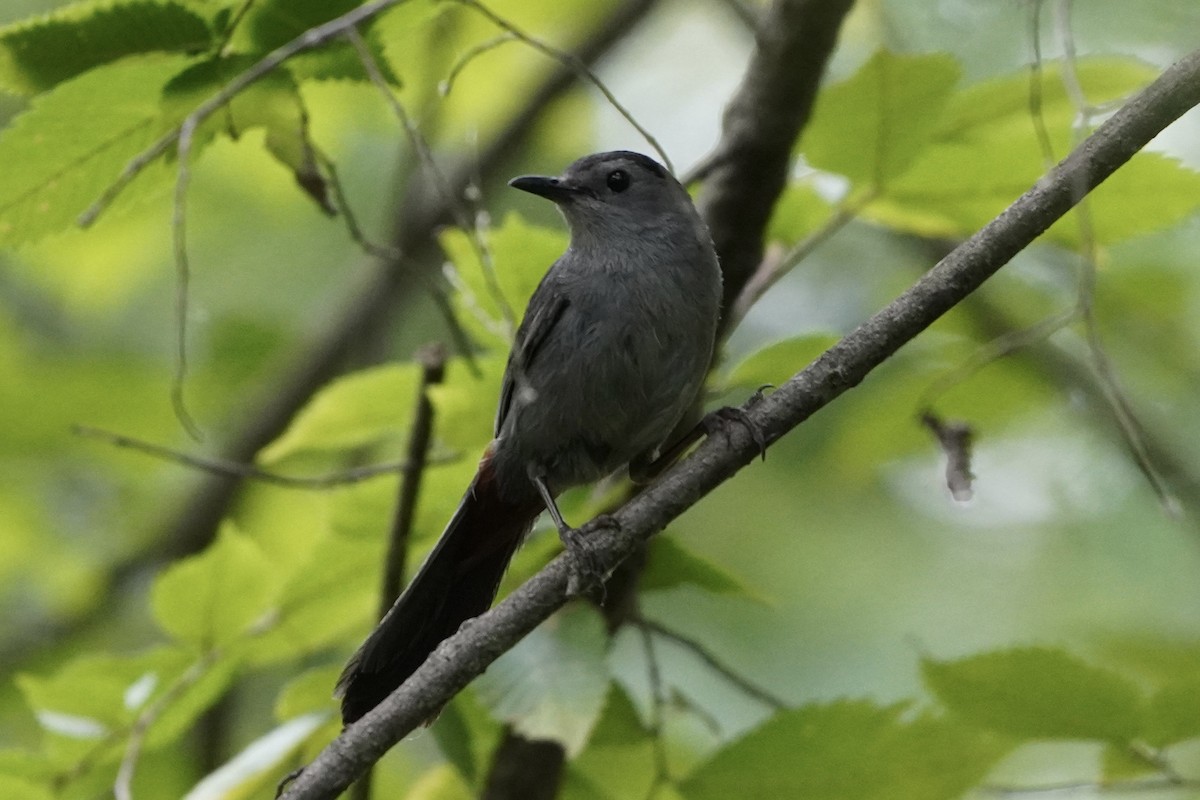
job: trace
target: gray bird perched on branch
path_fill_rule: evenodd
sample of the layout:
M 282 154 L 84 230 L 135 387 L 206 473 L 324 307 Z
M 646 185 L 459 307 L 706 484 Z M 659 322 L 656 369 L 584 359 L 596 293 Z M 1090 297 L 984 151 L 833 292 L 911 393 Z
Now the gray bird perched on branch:
M 477 473 L 441 538 L 403 594 L 348 663 L 338 684 L 345 724 L 358 720 L 404 682 L 442 641 L 490 606 L 511 557 L 543 509 L 549 512 L 569 550 L 580 547 L 555 504 L 555 497 L 567 488 L 601 479 L 624 466 L 638 474 L 654 461 L 668 436 L 695 402 L 711 360 L 721 299 L 721 274 L 709 234 L 682 185 L 657 162 L 639 153 L 620 151 L 589 155 L 571 164 L 561 177 L 522 176 L 509 185 L 556 202 L 570 229 L 570 246 L 548 271 L 532 297 L 517 332 L 502 385 L 493 440 L 483 454 Z

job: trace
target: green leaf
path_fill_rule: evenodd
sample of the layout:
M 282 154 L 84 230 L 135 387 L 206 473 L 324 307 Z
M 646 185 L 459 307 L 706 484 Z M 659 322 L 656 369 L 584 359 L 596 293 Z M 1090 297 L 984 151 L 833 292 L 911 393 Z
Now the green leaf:
M 1158 690 L 1151 698 L 1148 709 L 1146 730 L 1144 737 L 1147 742 L 1156 747 L 1166 747 L 1188 739 L 1200 737 L 1200 677 L 1193 676 L 1175 680 Z
M 714 594 L 737 595 L 761 599 L 759 595 L 751 590 L 744 582 L 713 562 L 697 555 L 684 547 L 674 536 L 657 536 L 649 544 L 648 559 L 639 584 L 643 591 L 665 590 L 684 585 L 692 585 Z
M 855 184 L 864 187 L 882 187 L 909 167 L 927 143 L 958 80 L 960 71 L 954 59 L 945 54 L 901 55 L 880 50 L 852 77 L 823 91 L 816 102 L 812 123 L 805 131 L 800 147 L 808 162 L 816 168 L 845 175 Z
M 292 172 L 299 187 L 316 202 L 326 214 L 333 215 L 336 211 L 327 180 L 318 161 L 316 148 L 310 137 L 308 113 L 305 108 L 297 84 L 288 71 L 276 70 L 253 84 L 237 96 L 230 105 L 227 119 L 238 133 L 260 127 L 266 130 L 265 146 L 272 156 Z
M 26 699 L 50 734 L 50 751 L 63 758 L 77 757 L 96 748 L 98 736 L 115 735 L 114 743 L 118 745 L 108 756 L 115 758 L 125 734 L 138 716 L 169 693 L 169 702 L 155 713 L 144 743 L 147 750 L 177 742 L 196 720 L 230 685 L 236 670 L 236 659 L 227 659 L 206 666 L 197 665 L 194 654 L 177 647 L 162 647 L 133 656 L 89 655 L 73 660 L 49 677 L 23 675 L 17 680 Z
M 756 389 L 764 385 L 779 386 L 812 362 L 826 350 L 838 341 L 838 337 L 831 334 L 807 334 L 773 343 L 749 355 L 736 364 L 721 381 L 723 389 L 741 388 Z
M 1086 212 L 1090 215 L 1094 239 L 1098 245 L 1108 245 L 1169 227 L 1200 211 L 1200 174 L 1175 159 L 1152 152 L 1140 152 L 1091 193 L 1085 201 Z M 1078 249 L 1083 243 L 1078 218 L 1068 215 L 1053 225 L 1044 235 L 1049 239 Z
M 461 287 L 455 298 L 456 314 L 466 330 L 479 341 L 507 352 L 511 331 L 504 330 L 508 319 L 514 325 L 520 321 L 529 298 L 554 261 L 565 251 L 567 243 L 565 233 L 528 224 L 515 214 L 508 214 L 500 225 L 492 228 L 487 234 L 486 251 L 490 262 L 483 261 L 468 234 L 457 228 L 445 229 L 439 240 L 455 269 Z
M 636 710 L 625 692 L 615 682 L 609 689 L 602 713 L 582 753 L 570 761 L 564 788 L 564 797 L 597 797 L 606 798 L 645 797 L 653 783 L 655 775 L 655 755 L 653 742 L 641 723 Z
M 364 635 L 378 604 L 383 538 L 383 530 L 375 541 L 326 535 L 319 539 L 306 560 L 289 573 L 285 584 L 278 593 L 270 628 L 259 635 L 249 645 L 248 658 L 256 665 L 276 663 L 316 652 L 333 644 Z
M 441 764 L 423 773 L 404 796 L 404 800 L 469 800 L 476 796 L 465 783 L 457 771 L 450 764 Z
M 1135 738 L 1141 730 L 1143 703 L 1135 685 L 1120 675 L 1087 664 L 1062 650 L 1039 647 L 1029 647 L 983 654 L 956 661 L 940 662 L 929 659 L 922 660 L 922 673 L 927 685 L 947 707 L 974 724 L 1022 738 L 1085 739 L 1119 742 Z
M 273 707 L 276 720 L 283 721 L 313 712 L 336 713 L 337 705 L 333 695 L 333 690 L 342 670 L 340 663 L 307 670 L 289 681 L 280 692 Z
M 844 701 L 779 712 L 760 727 L 716 753 L 680 785 L 681 793 L 690 800 L 738 797 L 801 797 L 811 800 L 905 799 L 934 800 L 955 798 L 977 783 L 1009 748 L 1007 744 L 946 720 L 922 717 L 912 722 L 901 721 L 903 706 L 880 707 L 863 701 Z
M 296 38 L 308 30 L 343 14 L 360 5 L 362 0 L 262 0 L 250 6 L 245 25 L 258 51 L 266 53 Z
M 258 460 L 265 465 L 276 464 L 300 453 L 338 451 L 399 441 L 406 432 L 420 379 L 420 368 L 411 362 L 370 368 L 338 378 L 320 390 L 295 418 L 283 434 L 259 453 Z
M 0 137 L 0 245 L 13 245 L 31 241 L 74 225 L 79 214 L 104 192 L 130 160 L 171 128 L 173 120 L 165 118 L 159 105 L 164 85 L 190 63 L 184 57 L 152 55 L 128 59 L 85 73 L 38 98 L 1 133 Z M 161 162 L 150 165 L 124 193 L 118 205 L 147 197 L 154 188 L 165 186 L 173 173 Z
M 1159 771 L 1158 767 L 1149 759 L 1140 755 L 1127 744 L 1107 743 L 1101 754 L 1101 774 L 1104 785 L 1145 776 Z
M 540 626 L 513 649 L 503 655 L 474 684 L 480 699 L 496 718 L 512 724 L 515 730 L 528 738 L 553 740 L 561 743 L 572 756 L 581 750 L 602 710 L 609 682 L 606 660 L 607 637 L 603 621 L 597 612 L 589 606 L 578 604 L 567 608 Z
M 833 206 L 815 190 L 811 182 L 794 182 L 787 186 L 773 209 L 767 232 L 767 240 L 795 244 L 822 226 L 832 216 Z
M 230 523 L 225 523 L 214 543 L 202 553 L 182 560 L 168 568 L 155 582 L 151 595 L 151 606 L 155 619 L 164 630 L 180 641 L 205 650 L 238 641 L 270 609 L 278 593 L 278 583 L 272 566 L 255 542 L 239 533 Z
M 897 229 L 925 236 L 955 238 L 969 235 L 994 217 L 1045 174 L 1045 158 L 1030 111 L 1030 75 L 1023 73 L 984 82 L 957 93 L 950 101 L 929 145 L 911 169 L 887 185 L 886 192 L 863 210 L 863 216 Z M 1200 176 L 1164 156 L 1145 152 L 1138 154 L 1088 197 L 1088 206 L 1095 219 L 1095 238 L 1101 246 L 1171 225 L 1200 207 Z M 1120 100 L 1156 78 L 1156 70 L 1132 59 L 1088 58 L 1076 63 L 1077 77 L 1090 102 L 1097 104 Z M 1040 114 L 1056 158 L 1063 158 L 1071 146 L 1071 127 L 1077 111 L 1065 88 L 1060 64 L 1048 63 L 1043 71 Z M 1049 240 L 1074 247 L 1080 243 L 1077 220 L 1067 217 L 1045 234 Z
M 127 56 L 155 52 L 196 53 L 209 48 L 213 36 L 203 18 L 178 3 L 159 0 L 137 0 L 133 2 L 86 2 L 74 4 L 46 16 L 0 28 L 0 87 L 17 94 L 38 94 L 94 68 Z
M 445 382 L 429 388 L 429 397 L 435 410 L 434 431 L 435 440 L 441 445 L 462 453 L 467 460 L 473 462 L 493 436 L 495 412 L 507 359 L 507 352 L 498 352 L 475 359 L 476 375 L 463 359 L 454 359 L 448 362 Z
M 313 713 L 286 721 L 248 744 L 230 760 L 198 782 L 185 796 L 190 800 L 233 800 L 237 798 L 268 796 L 274 792 L 280 774 L 285 766 L 295 761 L 297 753 L 313 740 L 323 736 L 328 716 L 318 713 Z
M 443 755 L 458 771 L 466 782 L 478 790 L 487 776 L 488 768 L 502 733 L 501 727 L 489 714 L 487 710 L 480 702 L 474 689 L 470 688 L 458 694 L 439 716 L 431 730 Z
M 52 800 L 55 796 L 47 786 L 42 785 L 19 778 L 0 774 L 0 796 L 10 800 Z

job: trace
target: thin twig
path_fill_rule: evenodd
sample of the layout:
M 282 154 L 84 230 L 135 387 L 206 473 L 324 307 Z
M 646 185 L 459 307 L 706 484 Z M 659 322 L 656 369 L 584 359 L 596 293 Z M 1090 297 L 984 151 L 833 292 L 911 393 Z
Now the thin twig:
M 408 461 L 364 466 L 320 476 L 291 476 L 275 473 L 256 466 L 214 457 L 196 456 L 132 437 L 89 426 L 75 425 L 72 430 L 77 435 L 107 442 L 115 446 L 134 450 L 154 457 L 173 462 L 211 474 L 228 478 L 252 480 L 292 488 L 325 489 L 363 481 L 384 474 L 405 474 L 412 468 Z M 429 457 L 428 463 L 442 464 L 454 461 L 458 456 Z
M 182 122 L 129 162 L 117 179 L 78 219 L 81 227 L 87 227 L 104 211 L 126 186 L 173 144 L 177 144 L 178 163 L 174 196 L 173 229 L 174 252 L 178 280 L 176 300 L 177 358 L 171 396 L 176 415 L 183 426 L 194 439 L 200 440 L 200 432 L 186 408 L 183 391 L 187 368 L 186 328 L 187 324 L 189 269 L 186 246 L 186 197 L 190 174 L 189 160 L 194 134 L 200 125 L 250 85 L 259 80 L 297 53 L 316 47 L 404 0 L 376 0 L 311 29 L 273 51 L 250 68 L 236 76 L 218 92 L 195 108 Z
M 639 123 L 636 119 L 590 68 L 573 54 L 560 50 L 521 30 L 478 0 L 453 0 L 474 9 L 497 26 L 511 34 L 519 40 L 574 71 L 582 78 L 593 85 L 605 98 L 608 103 L 636 130 L 655 151 L 669 171 L 674 173 L 674 168 L 670 159 L 665 150 L 651 133 Z
M 1095 307 L 1095 296 L 1099 256 L 1093 215 L 1086 185 L 1079 184 L 1080 199 L 1073 213 L 1080 235 L 1077 302 L 1090 359 L 1099 379 L 1103 397 L 1109 403 L 1121 437 L 1134 462 L 1159 500 L 1160 505 L 1171 518 L 1179 518 L 1182 512 L 1181 503 L 1164 481 L 1157 467 L 1150 458 L 1141 423 L 1136 416 L 1103 341 Z M 1076 73 L 1076 50 L 1071 27 L 1070 0 L 1056 0 L 1056 23 L 1064 48 L 1063 84 L 1076 110 L 1072 126 L 1072 144 L 1077 147 L 1086 137 L 1095 109 L 1088 101 Z
M 501 312 L 508 340 L 514 335 L 516 324 L 515 313 L 505 297 L 497 279 L 494 261 L 483 231 L 487 217 L 472 199 L 473 195 L 468 189 L 463 198 L 456 197 L 445 174 L 438 164 L 427 141 L 390 84 L 385 79 L 374 56 L 354 27 L 344 34 L 355 50 L 367 76 L 380 93 L 397 118 L 419 162 L 426 171 L 442 202 L 469 239 L 480 263 L 485 281 Z M 470 206 L 467 210 L 463 208 L 464 201 Z
M 175 306 L 176 360 L 171 389 L 171 399 L 176 417 L 187 432 L 195 441 L 202 441 L 202 434 L 186 407 L 184 389 L 188 366 L 187 339 L 190 275 L 190 268 L 186 240 L 186 217 L 187 189 L 190 179 L 190 168 L 188 163 L 195 126 L 186 120 L 180 131 L 178 143 L 179 157 L 173 207 L 172 227 L 174 258 L 177 276 Z
M 862 208 L 874 198 L 875 192 L 869 192 L 839 207 L 822 226 L 808 235 L 780 257 L 765 255 L 759 266 L 746 282 L 730 309 L 725 325 L 727 330 L 734 331 L 755 303 L 772 287 L 795 267 L 834 235 L 857 217 Z
M 769 691 L 755 684 L 726 665 L 702 644 L 655 621 L 640 616 L 635 622 L 642 628 L 655 633 L 677 644 L 700 659 L 705 665 L 748 696 L 775 710 L 788 709 L 789 704 Z
M 128 741 L 114 781 L 113 790 L 116 800 L 134 800 L 132 784 L 137 763 L 149 729 L 170 707 L 182 694 L 201 680 L 212 666 L 217 662 L 222 652 L 220 649 L 212 649 L 205 653 L 175 680 L 155 701 L 138 714 L 129 731 Z
M 484 41 L 466 50 L 451 67 L 446 77 L 438 85 L 439 94 L 444 98 L 449 96 L 460 73 L 478 57 L 491 51 L 507 43 L 520 41 L 512 32 L 505 33 Z
M 116 179 L 91 206 L 80 215 L 77 223 L 82 227 L 88 227 L 144 169 L 179 140 L 185 127 L 189 127 L 193 130 L 226 105 L 243 90 L 264 77 L 296 54 L 319 46 L 390 8 L 409 0 L 375 0 L 306 31 L 294 39 L 280 46 L 234 78 L 219 91 L 198 106 L 178 125 L 131 160 Z
M 1030 77 L 1028 103 L 1030 115 L 1043 159 L 1045 169 L 1049 169 L 1055 161 L 1053 147 L 1046 124 L 1043 110 L 1044 106 L 1044 63 L 1041 44 L 1041 11 L 1045 0 L 1034 0 L 1030 5 L 1030 34 L 1033 56 L 1030 67 Z
M 666 701 L 664 696 L 663 683 L 659 664 L 654 648 L 653 638 L 649 626 L 639 625 L 647 668 L 647 674 L 651 695 L 651 717 L 649 722 L 648 731 L 651 735 L 655 772 L 647 797 L 653 797 L 661 786 L 670 782 L 670 776 L 664 738 L 664 709 Z
M 944 394 L 965 381 L 986 366 L 1044 340 L 1078 318 L 1078 308 L 1071 308 L 1041 320 L 1026 328 L 1009 331 L 993 338 L 977 348 L 962 362 L 933 381 L 922 393 L 916 405 L 920 409 L 932 408 Z
M 406 255 L 397 248 L 376 243 L 367 238 L 350 203 L 337 169 L 336 163 L 323 152 L 319 150 L 314 150 L 314 156 L 321 168 L 326 174 L 329 185 L 332 190 L 335 207 L 344 221 L 345 227 L 353 242 L 357 244 L 363 252 L 373 257 L 391 262 L 400 262 Z
M 257 0 L 244 0 L 241 4 L 233 13 L 229 19 L 220 44 L 216 49 L 220 58 L 225 58 L 230 54 L 232 37 L 250 9 Z

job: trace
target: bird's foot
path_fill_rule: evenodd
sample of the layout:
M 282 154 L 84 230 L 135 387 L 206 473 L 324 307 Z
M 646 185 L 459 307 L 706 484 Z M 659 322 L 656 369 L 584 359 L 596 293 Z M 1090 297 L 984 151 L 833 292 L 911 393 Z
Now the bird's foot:
M 592 544 L 581 530 L 565 525 L 559 528 L 559 536 L 570 558 L 570 573 L 568 579 L 567 594 L 573 597 L 587 591 L 594 586 L 603 586 L 603 581 L 605 576 L 601 559 Z M 613 527 L 617 525 L 616 521 L 608 515 L 601 515 L 596 518 L 602 526 Z
M 747 413 L 747 409 L 752 408 L 764 399 L 764 390 L 770 386 L 763 386 L 758 389 L 748 400 L 744 407 L 728 406 L 713 410 L 704 416 L 700 423 L 707 437 L 719 431 L 724 431 L 726 425 L 732 422 L 736 422 L 744 426 L 754 441 L 764 462 L 768 445 L 765 434 L 761 428 Z

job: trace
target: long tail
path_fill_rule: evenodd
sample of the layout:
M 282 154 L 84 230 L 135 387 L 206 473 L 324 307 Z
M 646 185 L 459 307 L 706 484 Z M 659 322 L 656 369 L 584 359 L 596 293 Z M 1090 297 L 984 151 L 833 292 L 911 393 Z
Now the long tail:
M 363 716 L 403 683 L 419 667 L 442 640 L 455 633 L 463 622 L 488 610 L 512 556 L 540 512 L 540 503 L 512 504 L 500 499 L 491 476 L 489 460 L 485 458 L 444 533 L 410 584 L 346 666 L 338 682 L 337 693 L 341 696 L 343 721 L 347 725 Z

